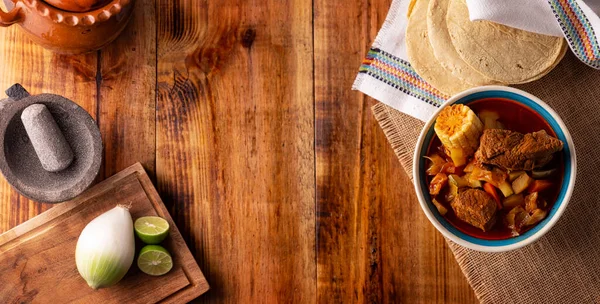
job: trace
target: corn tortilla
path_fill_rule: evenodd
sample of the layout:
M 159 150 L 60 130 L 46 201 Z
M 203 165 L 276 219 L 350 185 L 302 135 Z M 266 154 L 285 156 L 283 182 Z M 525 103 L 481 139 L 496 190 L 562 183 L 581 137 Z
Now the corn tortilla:
M 450 0 L 446 20 L 448 29 L 453 45 L 462 59 L 473 68 L 489 78 L 500 82 L 512 84 L 526 82 L 540 77 L 559 61 L 561 57 L 564 42 L 563 38 L 555 37 L 523 31 L 487 21 L 470 21 L 468 9 L 464 0 Z
M 562 44 L 561 51 L 559 55 L 553 64 L 543 72 L 535 76 L 535 77 L 524 80 L 522 82 L 516 83 L 514 84 L 522 84 L 534 81 L 539 79 L 551 72 L 560 62 L 562 60 L 566 53 L 569 48 L 567 43 L 566 42 Z
M 481 73 L 474 69 L 464 61 L 454 47 L 448 29 L 446 21 L 446 17 L 450 0 L 430 0 L 427 15 L 427 26 L 429 38 L 435 57 L 443 67 L 451 71 L 454 76 L 470 84 L 478 86 L 496 84 L 502 84 L 501 82 L 495 81 L 485 76 Z
M 411 0 L 408 7 L 407 12 L 407 18 L 410 17 L 410 16 L 412 12 L 413 7 L 414 9 L 414 5 L 415 5 L 417 0 Z
M 440 91 L 448 95 L 452 95 L 474 86 L 453 76 L 451 72 L 440 65 L 433 54 L 433 50 L 429 42 L 427 30 L 427 11 L 429 0 L 417 0 L 411 12 L 406 31 L 406 48 L 410 63 L 417 73 L 427 82 Z

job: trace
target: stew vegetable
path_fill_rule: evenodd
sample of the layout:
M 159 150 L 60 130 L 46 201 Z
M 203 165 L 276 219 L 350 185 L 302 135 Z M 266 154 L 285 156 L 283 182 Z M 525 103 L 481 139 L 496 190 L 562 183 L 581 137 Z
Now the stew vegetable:
M 528 108 L 510 100 L 500 99 L 482 99 L 466 105 L 456 104 L 445 108 L 437 118 L 434 128 L 436 133 L 428 149 L 426 170 L 427 180 L 432 201 L 442 216 L 458 229 L 472 236 L 487 239 L 503 239 L 517 236 L 532 228 L 545 218 L 558 196 L 564 172 L 562 151 L 563 145 L 543 118 Z

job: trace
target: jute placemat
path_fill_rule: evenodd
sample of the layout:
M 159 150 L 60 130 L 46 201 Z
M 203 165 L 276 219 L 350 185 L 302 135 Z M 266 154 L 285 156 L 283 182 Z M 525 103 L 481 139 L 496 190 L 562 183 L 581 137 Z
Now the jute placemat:
M 558 222 L 548 233 L 535 243 L 518 250 L 504 253 L 484 253 L 471 250 L 450 242 L 449 246 L 479 300 L 484 303 L 600 303 L 600 72 L 585 65 L 569 52 L 555 70 L 540 80 L 518 87 L 538 97 L 547 103 L 561 116 L 573 137 L 578 160 L 577 179 L 573 196 L 564 214 Z M 380 103 L 373 107 L 373 111 L 408 175 L 412 176 L 412 158 L 416 141 L 424 123 Z M 418 204 L 414 201 L 407 203 Z

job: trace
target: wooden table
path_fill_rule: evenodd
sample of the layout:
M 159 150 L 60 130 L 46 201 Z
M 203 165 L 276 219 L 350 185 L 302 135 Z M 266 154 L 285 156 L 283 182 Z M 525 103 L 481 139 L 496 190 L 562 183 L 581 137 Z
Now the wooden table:
M 375 101 L 350 89 L 356 72 L 386 15 L 391 0 L 336 1 L 316 0 L 203 0 L 170 0 L 138 1 L 134 19 L 121 37 L 114 43 L 99 52 L 76 56 L 56 55 L 29 42 L 16 27 L 0 30 L 1 89 L 19 82 L 33 94 L 45 92 L 60 94 L 79 103 L 98 120 L 105 146 L 105 160 L 101 174 L 105 178 L 140 160 L 148 171 L 212 287 L 198 302 L 259 303 L 352 303 L 356 302 L 465 303 L 477 301 L 440 234 L 429 224 L 418 205 L 410 183 L 370 110 Z M 52 207 L 22 198 L 2 179 L 0 186 L 0 232 L 5 231 Z

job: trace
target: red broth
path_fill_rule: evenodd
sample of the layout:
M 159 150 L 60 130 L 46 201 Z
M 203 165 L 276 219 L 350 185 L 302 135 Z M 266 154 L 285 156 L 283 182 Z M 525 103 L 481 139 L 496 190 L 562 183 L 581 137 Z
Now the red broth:
M 492 98 L 486 98 L 469 103 L 468 106 L 477 114 L 483 110 L 495 111 L 500 117 L 499 121 L 505 125 L 506 129 L 523 133 L 529 133 L 544 130 L 549 134 L 556 137 L 555 133 L 548 124 L 539 114 L 528 108 L 514 101 L 508 99 Z M 449 204 L 442 201 L 449 211 L 444 217 L 455 227 L 462 232 L 471 236 L 482 239 L 494 240 L 512 238 L 511 231 L 504 223 L 504 218 L 509 210 L 502 209 L 497 212 L 497 221 L 492 230 L 485 232 L 464 222 L 456 217 Z M 539 194 L 541 198 L 545 199 L 548 204 L 545 210 L 550 210 L 554 204 L 558 197 L 564 174 L 564 168 L 563 153 L 555 153 L 553 160 L 545 167 L 552 168 L 557 168 L 557 173 L 552 177 L 548 179 L 557 185 Z M 428 148 L 427 155 L 433 154 L 439 151 L 442 145 L 435 134 Z M 521 234 L 534 227 L 534 225 L 522 229 Z M 432 176 L 427 176 L 427 185 L 430 181 Z M 498 191 L 501 196 L 503 195 Z

